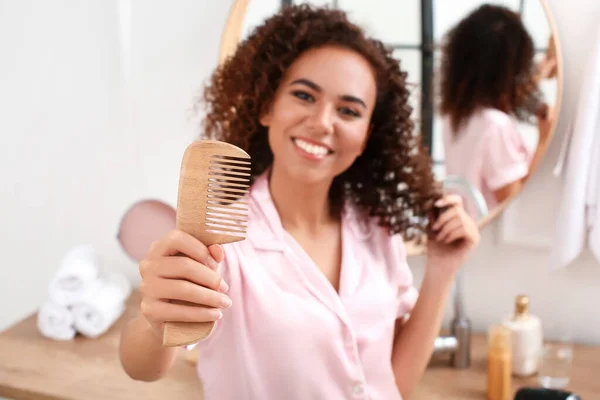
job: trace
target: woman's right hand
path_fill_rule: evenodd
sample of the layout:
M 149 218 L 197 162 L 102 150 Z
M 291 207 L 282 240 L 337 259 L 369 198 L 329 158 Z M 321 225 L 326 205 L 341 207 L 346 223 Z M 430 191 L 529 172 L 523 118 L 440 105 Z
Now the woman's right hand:
M 158 337 L 162 339 L 164 323 L 168 321 L 187 322 L 203 322 L 216 321 L 222 317 L 221 309 L 231 306 L 231 300 L 224 293 L 228 290 L 228 286 L 217 272 L 218 265 L 224 257 L 222 248 L 218 245 L 206 246 L 194 237 L 180 230 L 174 230 L 152 244 L 147 258 L 139 262 L 139 269 L 142 280 L 138 288 L 142 297 L 141 312 L 154 329 Z

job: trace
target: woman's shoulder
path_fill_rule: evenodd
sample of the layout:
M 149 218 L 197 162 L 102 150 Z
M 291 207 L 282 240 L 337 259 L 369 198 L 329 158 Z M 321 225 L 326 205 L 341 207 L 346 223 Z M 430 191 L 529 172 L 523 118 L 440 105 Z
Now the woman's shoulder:
M 356 238 L 355 248 L 360 249 L 362 259 L 366 253 L 369 260 L 369 268 L 373 268 L 377 269 L 387 277 L 386 279 L 392 286 L 406 286 L 412 284 L 412 273 L 409 266 L 408 261 L 407 247 L 404 240 L 404 236 L 400 233 L 396 233 L 392 234 L 386 226 L 382 226 L 377 218 L 369 217 L 359 217 L 353 224 L 349 224 L 355 233 L 354 237 Z
M 379 218 L 370 216 L 355 206 L 348 206 L 345 211 L 345 220 L 347 228 L 352 231 L 353 235 L 356 239 L 374 252 L 382 252 L 385 254 L 393 254 L 394 257 L 398 256 L 402 257 L 406 257 L 406 248 L 402 234 L 392 234 L 388 227 L 381 225 Z
M 487 107 L 476 109 L 467 119 L 465 119 L 458 130 L 459 136 L 464 139 L 459 143 L 465 143 L 464 140 L 468 140 L 470 146 L 472 140 L 479 141 L 486 137 L 501 135 L 517 131 L 517 126 L 513 118 L 508 114 L 498 109 Z M 442 129 L 446 147 L 450 147 L 454 141 L 450 140 L 457 133 L 452 127 L 450 119 L 447 115 L 442 121 Z
M 498 128 L 494 130 L 490 130 L 490 132 L 496 132 L 504 130 L 513 130 L 516 128 L 514 119 L 508 114 L 500 110 L 493 108 L 482 108 L 479 112 L 475 114 L 475 118 L 476 118 L 483 124 L 489 127 L 493 127 Z

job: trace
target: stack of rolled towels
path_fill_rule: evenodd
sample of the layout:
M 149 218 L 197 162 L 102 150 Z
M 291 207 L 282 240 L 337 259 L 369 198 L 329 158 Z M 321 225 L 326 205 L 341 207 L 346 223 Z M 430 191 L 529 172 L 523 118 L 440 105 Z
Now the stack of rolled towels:
M 125 303 L 132 290 L 129 280 L 122 274 L 103 270 L 102 258 L 92 246 L 86 245 L 80 245 L 71 249 L 61 261 L 57 270 L 49 285 L 47 298 L 38 311 L 37 318 L 37 326 L 42 335 L 51 339 L 64 341 L 73 339 L 77 333 L 89 338 L 95 338 L 101 336 L 118 320 L 125 310 Z

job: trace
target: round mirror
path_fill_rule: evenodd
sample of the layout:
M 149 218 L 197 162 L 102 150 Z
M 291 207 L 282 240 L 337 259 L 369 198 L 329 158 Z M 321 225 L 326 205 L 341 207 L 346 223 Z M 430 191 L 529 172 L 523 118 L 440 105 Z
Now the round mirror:
M 258 1 L 238 0 L 233 4 L 222 39 L 220 59 L 224 60 L 253 29 L 286 4 L 307 3 L 341 9 L 347 12 L 350 19 L 393 49 L 412 86 L 413 116 L 431 156 L 436 177 L 443 182 L 445 189 L 462 195 L 467 209 L 481 228 L 493 220 L 522 189 L 543 158 L 553 135 L 560 106 L 563 73 L 560 46 L 553 19 L 546 0 L 507 0 L 488 2 L 477 0 L 407 0 L 400 2 L 389 0 L 318 0 L 308 1 L 262 0 Z M 410 253 L 418 253 L 416 246 Z

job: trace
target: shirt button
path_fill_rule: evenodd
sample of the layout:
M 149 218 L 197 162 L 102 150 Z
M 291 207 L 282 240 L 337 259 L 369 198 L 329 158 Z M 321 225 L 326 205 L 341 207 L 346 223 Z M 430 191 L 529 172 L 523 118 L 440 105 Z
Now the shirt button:
M 356 384 L 352 386 L 352 392 L 355 397 L 359 397 L 363 395 L 364 393 L 364 388 L 363 384 L 359 383 Z

